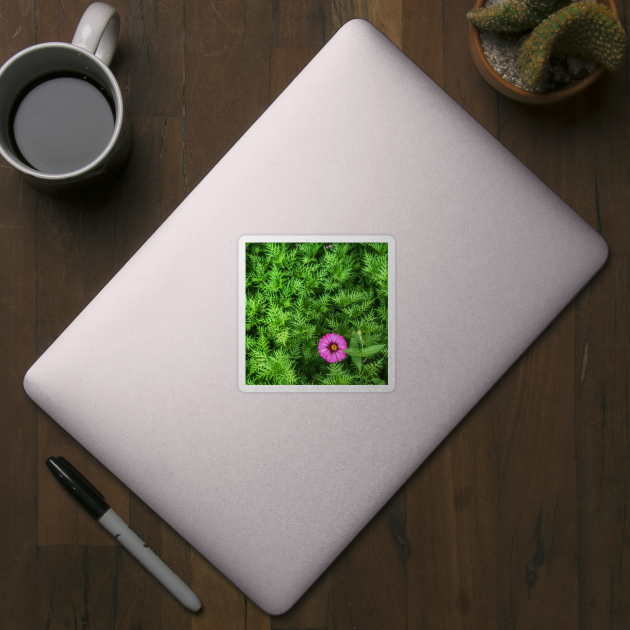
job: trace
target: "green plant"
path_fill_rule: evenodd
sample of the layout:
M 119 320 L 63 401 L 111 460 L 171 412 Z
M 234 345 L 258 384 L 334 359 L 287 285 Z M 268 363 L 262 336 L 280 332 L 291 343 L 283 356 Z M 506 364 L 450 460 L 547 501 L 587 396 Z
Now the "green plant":
M 598 63 L 611 71 L 616 69 L 623 59 L 626 46 L 626 35 L 615 15 L 607 8 L 595 2 L 581 1 L 565 7 L 539 24 L 520 46 L 517 59 L 517 67 L 524 81 L 530 85 L 534 85 L 543 78 L 552 55 L 556 53 L 568 54 Z
M 256 385 L 369 385 L 387 383 L 388 303 L 388 243 L 247 243 L 245 278 L 246 304 L 246 383 Z M 341 361 L 329 363 L 318 351 L 318 343 L 327 333 L 335 333 L 349 340 L 348 356 Z
M 467 18 L 480 29 L 497 32 L 514 33 L 532 29 L 559 8 L 567 4 L 567 0 L 508 0 L 502 3 L 471 10 L 467 14 Z

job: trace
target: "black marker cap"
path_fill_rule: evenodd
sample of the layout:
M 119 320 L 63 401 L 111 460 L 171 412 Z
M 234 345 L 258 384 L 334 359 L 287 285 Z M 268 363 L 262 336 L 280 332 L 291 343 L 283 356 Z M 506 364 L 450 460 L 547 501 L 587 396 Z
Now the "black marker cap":
M 98 519 L 109 509 L 109 505 L 105 502 L 104 497 L 76 468 L 62 456 L 50 457 L 46 460 L 46 464 L 55 476 L 60 482 L 72 495 L 94 518 Z

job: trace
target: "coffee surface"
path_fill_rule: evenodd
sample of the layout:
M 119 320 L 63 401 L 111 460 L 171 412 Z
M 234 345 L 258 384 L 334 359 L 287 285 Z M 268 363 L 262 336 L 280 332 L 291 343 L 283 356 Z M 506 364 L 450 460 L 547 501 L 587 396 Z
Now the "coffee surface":
M 95 160 L 104 150 L 112 137 L 114 129 L 114 115 L 104 89 L 78 76 L 56 76 L 27 87 L 15 110 L 12 127 L 14 140 L 22 158 L 36 170 L 52 174 L 69 173 L 80 169 Z

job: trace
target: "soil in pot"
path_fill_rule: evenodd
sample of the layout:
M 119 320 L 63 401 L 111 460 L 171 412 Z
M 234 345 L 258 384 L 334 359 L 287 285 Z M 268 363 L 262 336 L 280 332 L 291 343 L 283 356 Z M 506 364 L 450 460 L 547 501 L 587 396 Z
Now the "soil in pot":
M 596 63 L 584 60 L 568 55 L 560 54 L 553 57 L 550 64 L 550 68 L 545 77 L 534 86 L 527 85 L 521 78 L 516 67 L 516 59 L 520 40 L 528 34 L 515 34 L 480 31 L 479 35 L 482 48 L 487 60 L 497 73 L 513 85 L 532 92 L 542 93 L 582 80 L 597 67 Z M 483 6 L 490 6 L 498 4 L 506 0 L 488 0 Z

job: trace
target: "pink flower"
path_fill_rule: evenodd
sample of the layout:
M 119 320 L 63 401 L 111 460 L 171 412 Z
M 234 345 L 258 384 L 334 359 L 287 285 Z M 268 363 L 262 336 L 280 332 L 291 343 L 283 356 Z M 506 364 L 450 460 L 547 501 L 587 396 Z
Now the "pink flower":
M 323 359 L 331 363 L 340 361 L 346 358 L 346 354 L 344 351 L 348 347 L 344 338 L 340 335 L 333 333 L 328 333 L 319 340 L 318 350 Z

